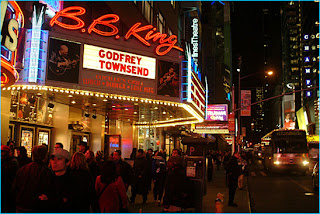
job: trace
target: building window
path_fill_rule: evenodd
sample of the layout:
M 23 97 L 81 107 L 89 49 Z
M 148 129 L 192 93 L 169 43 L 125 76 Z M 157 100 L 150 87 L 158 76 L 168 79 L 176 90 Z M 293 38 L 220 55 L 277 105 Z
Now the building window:
M 153 23 L 153 1 L 142 1 L 142 12 L 148 22 L 152 25 Z
M 161 13 L 159 12 L 157 16 L 157 27 L 160 33 L 165 33 L 165 21 Z

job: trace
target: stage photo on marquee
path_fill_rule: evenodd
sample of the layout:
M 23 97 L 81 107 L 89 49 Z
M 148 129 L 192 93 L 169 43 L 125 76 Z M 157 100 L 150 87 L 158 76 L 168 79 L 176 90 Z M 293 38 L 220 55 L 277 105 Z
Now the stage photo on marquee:
M 168 96 L 173 97 L 179 97 L 179 82 L 180 78 L 179 69 L 179 65 L 178 63 L 170 62 L 159 60 L 158 65 L 158 77 L 157 94 L 160 95 Z
M 80 50 L 81 44 L 52 38 L 50 38 L 49 56 L 48 69 L 47 79 L 50 80 L 65 82 L 72 83 L 79 83 L 79 72 Z

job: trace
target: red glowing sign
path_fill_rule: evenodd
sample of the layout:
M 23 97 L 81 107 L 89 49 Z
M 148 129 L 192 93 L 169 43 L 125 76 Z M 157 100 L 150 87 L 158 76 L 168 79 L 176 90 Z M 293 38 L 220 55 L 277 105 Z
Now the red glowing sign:
M 142 24 L 138 22 L 132 26 L 126 34 L 124 39 L 128 40 L 131 36 L 137 39 L 143 44 L 147 46 L 151 46 L 150 41 L 155 42 L 158 40 L 159 45 L 156 47 L 155 52 L 160 56 L 165 55 L 173 49 L 175 49 L 179 51 L 183 51 L 183 49 L 175 45 L 177 42 L 177 35 L 172 35 L 167 38 L 168 34 L 163 34 L 159 32 L 156 32 L 156 28 L 151 25 L 140 26 Z M 71 30 L 76 30 L 81 29 L 82 33 L 86 32 L 85 25 L 84 21 L 78 17 L 86 13 L 85 8 L 78 6 L 72 6 L 65 9 L 59 12 L 51 19 L 50 24 L 52 26 L 56 24 L 57 25 L 63 28 Z M 121 36 L 117 35 L 119 31 L 117 27 L 113 24 L 118 22 L 120 19 L 118 15 L 114 14 L 106 14 L 94 20 L 90 25 L 87 30 L 88 34 L 94 32 L 102 36 L 114 36 L 118 40 Z M 77 22 L 77 24 L 66 24 L 61 22 L 56 19 L 63 17 L 71 19 Z M 96 28 L 97 25 L 102 25 L 107 27 L 111 29 L 111 31 L 101 31 Z M 140 34 L 146 31 L 148 31 L 146 35 L 144 36 Z M 162 49 L 165 48 L 165 50 Z

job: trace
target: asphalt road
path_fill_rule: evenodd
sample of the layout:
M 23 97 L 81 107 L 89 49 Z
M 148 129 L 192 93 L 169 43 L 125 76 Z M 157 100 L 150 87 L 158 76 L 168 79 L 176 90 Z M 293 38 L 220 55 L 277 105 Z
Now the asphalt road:
M 319 194 L 313 190 L 312 185 L 311 173 L 307 173 L 307 175 L 303 176 L 299 174 L 291 173 L 278 174 L 274 173 L 270 173 L 263 168 L 261 161 L 254 161 L 250 167 L 248 181 L 251 209 L 252 213 L 319 213 Z

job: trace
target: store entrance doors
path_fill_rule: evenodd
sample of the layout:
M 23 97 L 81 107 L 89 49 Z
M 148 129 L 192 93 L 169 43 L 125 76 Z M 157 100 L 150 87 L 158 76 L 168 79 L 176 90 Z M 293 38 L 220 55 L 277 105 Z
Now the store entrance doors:
M 79 143 L 83 141 L 84 142 L 86 142 L 89 147 L 89 133 L 74 132 L 73 131 L 71 135 L 70 150 L 70 154 L 73 155 L 74 153 L 79 151 Z

